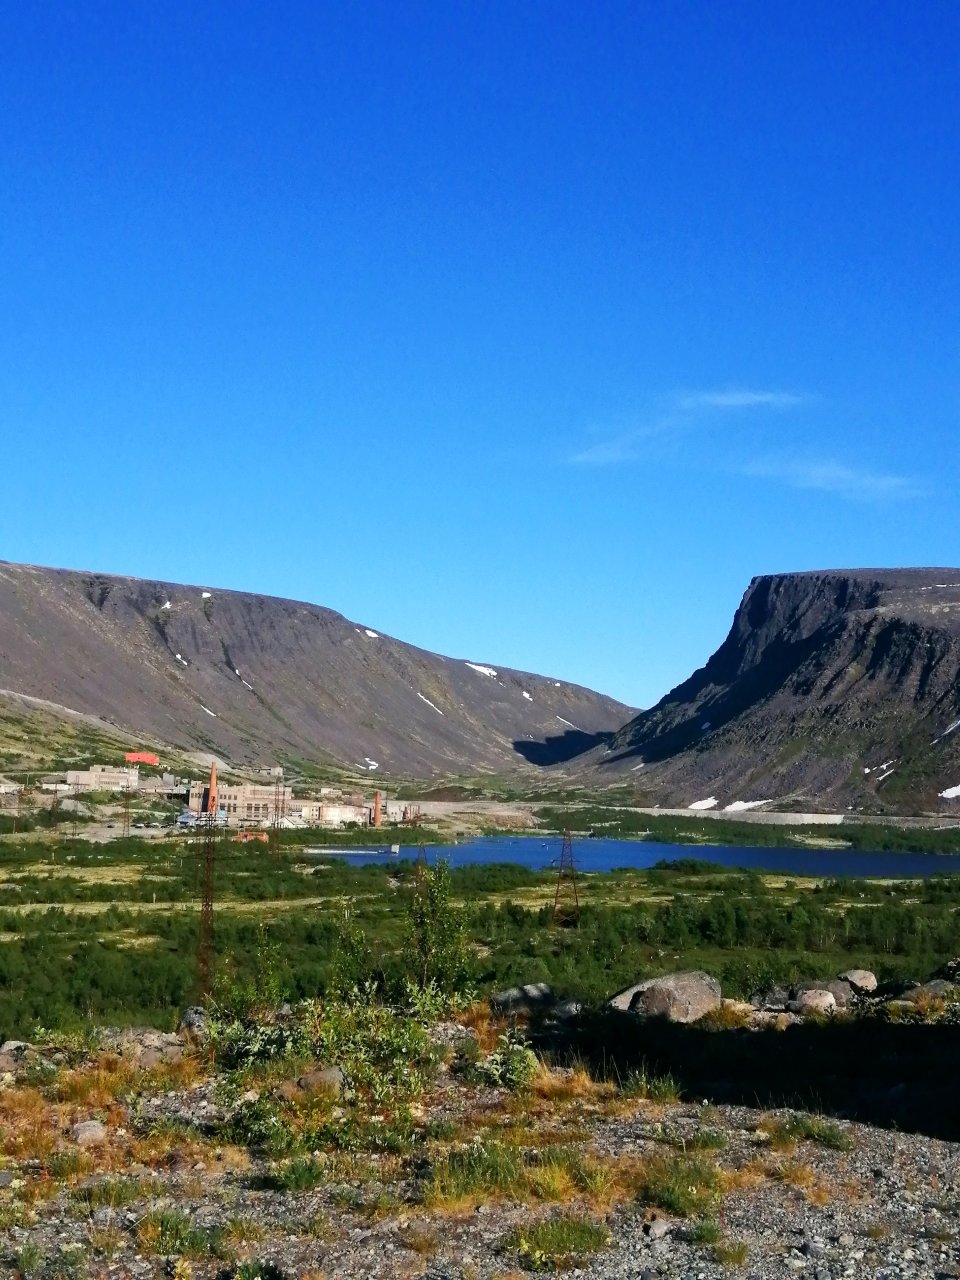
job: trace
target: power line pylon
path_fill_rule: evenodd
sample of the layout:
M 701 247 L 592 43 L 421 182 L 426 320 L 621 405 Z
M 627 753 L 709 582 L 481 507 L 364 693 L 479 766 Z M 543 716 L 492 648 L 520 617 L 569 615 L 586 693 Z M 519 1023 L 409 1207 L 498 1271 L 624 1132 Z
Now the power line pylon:
M 71 833 L 73 839 L 77 838 L 78 833 L 78 818 L 80 803 L 79 799 L 80 791 L 79 783 L 75 783 L 73 791 L 73 809 Z
M 205 1001 L 210 994 L 213 964 L 213 919 L 214 897 L 214 872 L 219 831 L 215 821 L 215 814 L 204 825 L 200 856 L 202 860 L 201 899 L 197 951 L 197 979 L 198 997 Z
M 122 838 L 129 838 L 131 826 L 130 819 L 130 789 L 128 783 L 123 792 L 123 810 L 122 833 Z
M 567 828 L 564 833 L 558 871 L 558 876 L 551 918 L 551 927 L 560 926 L 579 926 L 580 910 L 571 833 Z

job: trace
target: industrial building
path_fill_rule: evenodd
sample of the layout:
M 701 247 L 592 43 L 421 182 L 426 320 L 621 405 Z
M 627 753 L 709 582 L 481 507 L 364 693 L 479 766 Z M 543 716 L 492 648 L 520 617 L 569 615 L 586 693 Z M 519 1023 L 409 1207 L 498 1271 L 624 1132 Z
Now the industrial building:
M 108 765 L 94 764 L 87 770 L 67 770 L 66 775 L 66 786 L 81 791 L 123 792 L 139 790 L 139 766 L 117 767 Z
M 267 785 L 251 783 L 220 783 L 216 790 L 217 808 L 226 815 L 227 821 L 231 826 L 272 824 L 278 816 L 283 816 L 292 800 L 292 788 L 282 784 Z M 193 813 L 207 812 L 209 786 L 202 783 L 192 783 L 189 791 L 188 806 Z

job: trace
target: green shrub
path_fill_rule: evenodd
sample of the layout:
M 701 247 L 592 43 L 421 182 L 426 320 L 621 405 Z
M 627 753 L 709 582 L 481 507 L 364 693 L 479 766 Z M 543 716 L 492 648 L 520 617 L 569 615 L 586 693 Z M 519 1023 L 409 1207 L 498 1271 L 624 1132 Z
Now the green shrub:
M 500 1036 L 493 1051 L 478 1062 L 475 1070 L 477 1077 L 485 1083 L 519 1092 L 529 1090 L 539 1070 L 539 1060 L 524 1037 L 510 1028 Z

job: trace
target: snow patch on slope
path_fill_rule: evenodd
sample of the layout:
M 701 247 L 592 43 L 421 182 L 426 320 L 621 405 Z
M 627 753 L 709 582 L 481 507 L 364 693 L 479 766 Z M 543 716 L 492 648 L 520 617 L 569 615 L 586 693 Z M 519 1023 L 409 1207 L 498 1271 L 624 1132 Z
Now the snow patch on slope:
M 465 661 L 465 665 L 477 672 L 488 677 L 496 678 L 498 674 L 497 670 L 485 665 Z
M 764 798 L 763 800 L 743 801 L 736 801 L 724 806 L 724 812 L 742 812 L 751 810 L 772 802 Z
M 945 730 L 932 740 L 931 745 L 935 745 L 960 728 L 960 718 L 948 726 Z
M 442 710 L 433 703 L 420 692 L 418 690 L 417 696 L 440 715 L 444 714 Z
M 950 799 L 954 799 L 960 797 L 960 786 L 954 786 L 939 793 L 939 798 Z
M 694 802 L 689 805 L 687 809 L 694 810 L 707 810 L 715 808 L 718 804 L 718 800 L 714 795 L 705 799 Z

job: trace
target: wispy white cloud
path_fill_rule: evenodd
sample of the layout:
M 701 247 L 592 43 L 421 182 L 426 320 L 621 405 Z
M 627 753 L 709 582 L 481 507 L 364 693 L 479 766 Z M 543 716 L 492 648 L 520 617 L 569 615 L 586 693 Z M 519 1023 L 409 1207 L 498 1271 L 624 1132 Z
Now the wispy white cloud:
M 898 474 L 878 472 L 828 460 L 767 459 L 748 462 L 738 469 L 742 474 L 760 479 L 779 481 L 794 488 L 837 495 L 850 500 L 871 501 L 914 498 L 923 494 L 923 487 L 914 478 Z
M 601 440 L 580 450 L 569 458 L 571 462 L 584 465 L 603 466 L 628 462 L 638 457 L 643 444 L 668 434 L 682 424 L 682 419 L 675 415 L 668 414 Z
M 790 392 L 754 389 L 728 388 L 729 389 L 679 392 L 669 396 L 659 415 L 628 430 L 611 435 L 575 452 L 569 459 L 570 463 L 599 467 L 627 463 L 639 458 L 644 443 L 651 439 L 696 428 L 708 420 L 715 420 L 731 411 L 758 409 L 783 410 L 802 404 L 806 397 Z
M 677 407 L 686 412 L 694 412 L 705 409 L 736 409 L 759 408 L 786 409 L 795 407 L 803 403 L 807 397 L 791 392 L 729 388 L 724 390 L 712 390 L 681 393 L 677 398 Z

